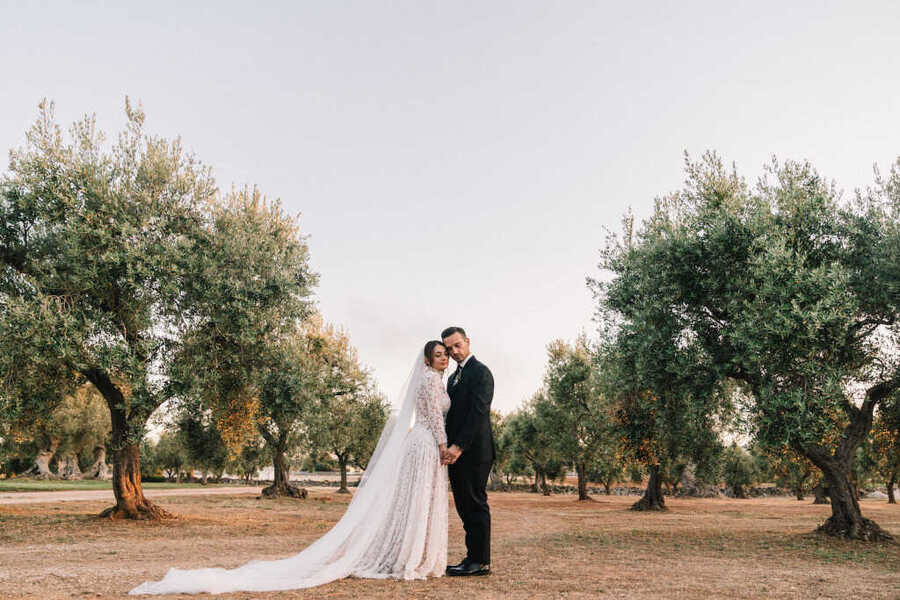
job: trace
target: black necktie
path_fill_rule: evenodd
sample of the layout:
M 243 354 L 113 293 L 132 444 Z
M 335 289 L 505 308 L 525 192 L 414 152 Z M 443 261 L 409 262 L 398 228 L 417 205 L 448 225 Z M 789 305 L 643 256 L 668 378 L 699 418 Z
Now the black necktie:
M 462 366 L 460 365 L 454 375 L 454 380 L 453 378 L 452 386 L 455 387 L 458 383 L 461 377 L 462 370 Z

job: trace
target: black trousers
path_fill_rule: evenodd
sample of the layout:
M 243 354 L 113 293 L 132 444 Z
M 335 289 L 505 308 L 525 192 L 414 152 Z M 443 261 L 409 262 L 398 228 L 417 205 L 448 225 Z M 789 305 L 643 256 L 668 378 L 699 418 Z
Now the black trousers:
M 484 564 L 490 564 L 490 528 L 491 520 L 486 491 L 486 486 L 493 462 L 476 462 L 460 461 L 447 467 L 456 510 L 463 523 L 468 560 Z

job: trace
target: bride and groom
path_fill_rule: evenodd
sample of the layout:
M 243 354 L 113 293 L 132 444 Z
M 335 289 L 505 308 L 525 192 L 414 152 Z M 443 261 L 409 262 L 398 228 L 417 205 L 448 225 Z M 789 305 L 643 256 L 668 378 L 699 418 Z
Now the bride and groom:
M 440 341 L 429 341 L 416 357 L 414 365 L 398 399 L 398 408 L 386 424 L 358 487 L 342 518 L 332 529 L 300 553 L 285 559 L 249 562 L 237 568 L 170 569 L 163 580 L 146 582 L 131 590 L 130 594 L 153 594 L 282 590 L 312 587 L 346 577 L 420 579 L 432 576 L 473 576 L 490 574 L 490 515 L 485 487 L 495 455 L 489 410 L 493 395 L 493 378 L 489 369 L 470 354 L 470 341 L 462 327 L 449 327 L 442 332 Z M 458 564 L 447 567 L 448 509 L 448 478 L 457 511 L 463 523 L 467 556 Z M 457 365 L 445 386 L 442 379 L 451 356 Z

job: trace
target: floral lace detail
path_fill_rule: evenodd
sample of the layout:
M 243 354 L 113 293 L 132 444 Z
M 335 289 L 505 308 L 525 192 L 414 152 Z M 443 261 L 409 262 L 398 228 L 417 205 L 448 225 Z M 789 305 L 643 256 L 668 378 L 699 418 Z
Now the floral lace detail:
M 399 481 L 391 502 L 392 509 L 389 521 L 379 533 L 352 574 L 356 577 L 417 579 L 443 575 L 447 560 L 448 514 L 448 487 L 447 468 L 441 465 L 438 446 L 447 442 L 443 415 L 449 410 L 450 399 L 443 387 L 440 372 L 426 366 L 425 376 L 416 392 L 416 412 L 415 423 L 407 436 Z
M 440 372 L 427 366 L 423 384 L 418 390 L 416 396 L 416 424 L 423 424 L 433 435 L 437 445 L 447 444 L 444 418 L 450 407 L 450 399 L 444 387 Z

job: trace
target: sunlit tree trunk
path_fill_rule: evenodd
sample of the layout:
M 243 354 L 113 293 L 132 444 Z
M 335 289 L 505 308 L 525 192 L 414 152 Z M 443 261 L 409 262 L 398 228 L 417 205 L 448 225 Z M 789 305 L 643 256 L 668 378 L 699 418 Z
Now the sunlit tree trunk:
M 112 483 L 116 504 L 102 511 L 100 516 L 115 519 L 153 519 L 172 518 L 172 514 L 148 500 L 143 494 L 140 470 L 140 443 L 132 441 L 134 436 L 129 436 L 129 425 L 126 412 L 127 403 L 122 393 L 104 371 L 92 370 L 85 374 L 102 394 L 110 411 L 112 429 L 111 434 L 113 454 L 113 466 Z

